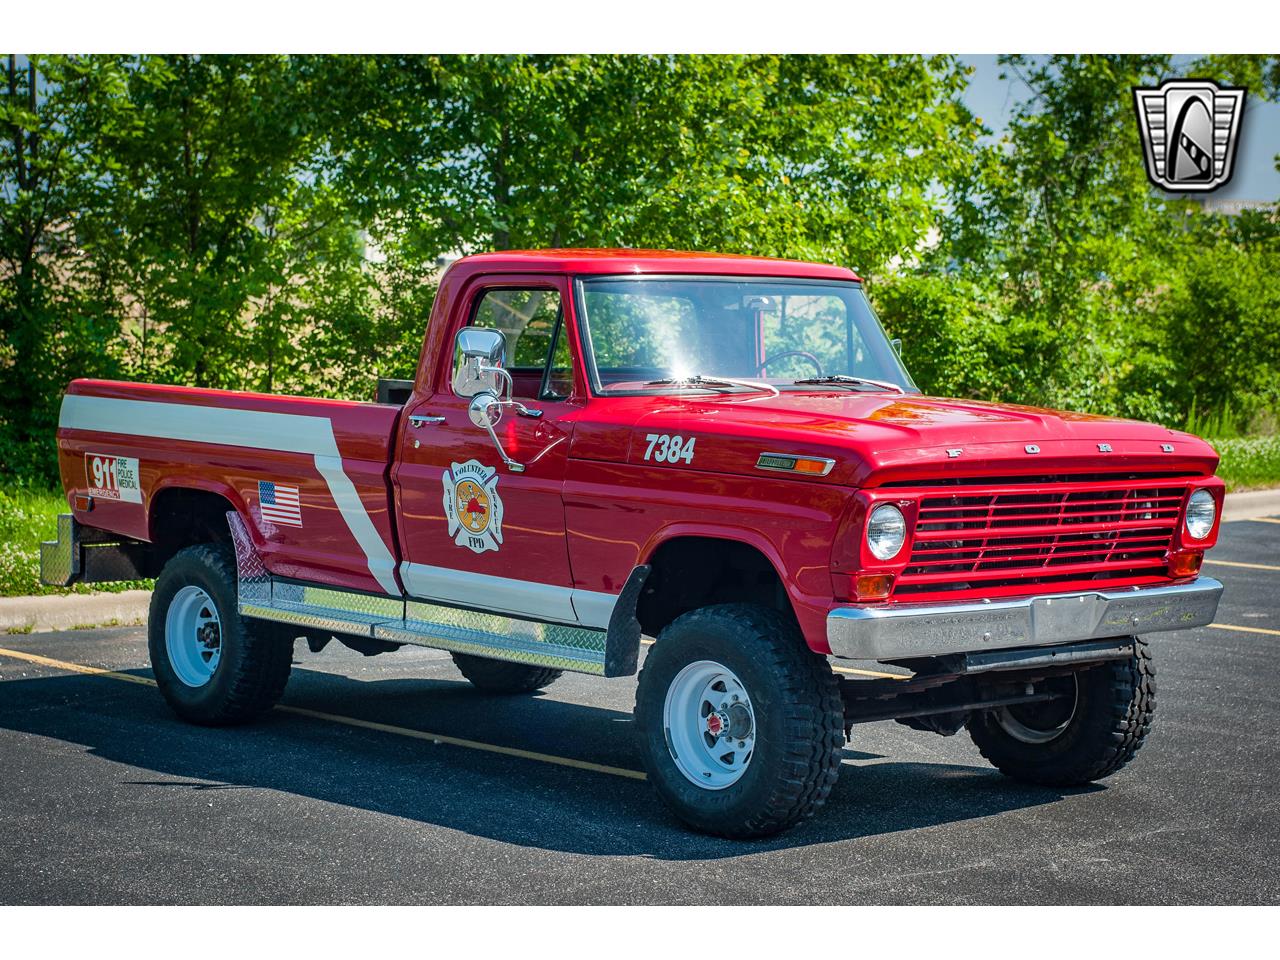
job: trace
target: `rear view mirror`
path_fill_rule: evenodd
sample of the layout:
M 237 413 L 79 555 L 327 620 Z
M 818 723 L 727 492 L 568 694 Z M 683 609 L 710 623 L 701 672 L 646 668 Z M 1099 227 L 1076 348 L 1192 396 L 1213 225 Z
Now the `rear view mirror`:
M 890 343 L 895 353 L 900 357 L 902 353 L 902 340 L 899 338 L 892 338 Z
M 455 394 L 462 397 L 473 397 L 481 393 L 489 393 L 495 396 L 501 396 L 502 370 L 505 364 L 505 336 L 498 330 L 466 327 L 459 331 L 456 338 L 455 369 L 452 384 Z

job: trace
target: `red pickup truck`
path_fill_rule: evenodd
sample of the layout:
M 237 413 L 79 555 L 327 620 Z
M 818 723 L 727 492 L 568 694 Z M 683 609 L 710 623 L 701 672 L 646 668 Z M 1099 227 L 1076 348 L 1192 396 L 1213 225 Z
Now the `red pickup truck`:
M 1075 785 L 1113 774 L 1140 748 L 1155 709 L 1150 634 L 1211 623 L 1222 587 L 1198 571 L 1216 537 L 1223 496 L 1213 448 L 1194 436 L 1139 422 L 919 394 L 852 272 L 828 265 L 721 255 L 631 251 L 555 250 L 476 255 L 455 262 L 442 278 L 413 381 L 381 381 L 376 404 L 81 379 L 69 384 L 56 437 L 69 507 L 41 560 L 46 583 L 156 577 L 148 639 L 158 688 L 181 718 L 206 725 L 242 722 L 281 697 L 298 637 L 316 651 L 333 637 L 368 655 L 416 644 L 450 650 L 462 674 L 483 691 L 520 694 L 547 686 L 565 670 L 619 678 L 637 672 L 643 636 L 655 638 L 638 679 L 635 714 L 643 765 L 674 814 L 699 829 L 733 837 L 769 834 L 810 815 L 830 794 L 853 723 L 890 719 L 948 736 L 966 727 L 984 757 L 1009 776 L 1036 784 Z

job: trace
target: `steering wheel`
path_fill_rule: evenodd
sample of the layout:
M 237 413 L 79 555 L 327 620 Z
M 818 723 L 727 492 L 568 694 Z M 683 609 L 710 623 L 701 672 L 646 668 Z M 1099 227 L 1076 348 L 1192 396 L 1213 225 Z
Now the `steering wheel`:
M 807 351 L 791 350 L 768 357 L 757 365 L 755 372 L 757 376 L 764 373 L 768 364 L 790 357 L 800 357 L 813 365 L 819 376 L 823 376 L 824 372 L 819 359 L 813 354 Z

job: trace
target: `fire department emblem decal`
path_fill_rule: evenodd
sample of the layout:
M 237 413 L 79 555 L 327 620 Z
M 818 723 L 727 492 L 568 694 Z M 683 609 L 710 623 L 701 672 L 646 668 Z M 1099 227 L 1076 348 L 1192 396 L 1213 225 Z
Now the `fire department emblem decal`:
M 466 547 L 478 554 L 489 550 L 498 551 L 502 542 L 502 524 L 503 505 L 496 488 L 498 481 L 496 468 L 486 466 L 473 459 L 461 464 L 453 463 L 443 476 L 443 504 L 449 532 L 456 545 Z
M 1245 95 L 1245 88 L 1223 88 L 1208 80 L 1171 80 L 1156 88 L 1135 88 L 1134 93 L 1139 129 L 1149 179 L 1160 189 L 1177 193 L 1212 191 L 1226 184 L 1232 175 Z

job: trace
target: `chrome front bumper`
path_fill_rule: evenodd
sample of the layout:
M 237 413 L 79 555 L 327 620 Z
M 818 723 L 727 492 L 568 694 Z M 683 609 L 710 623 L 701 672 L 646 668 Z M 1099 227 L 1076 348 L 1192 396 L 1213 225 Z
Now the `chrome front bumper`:
M 836 608 L 827 615 L 827 634 L 832 653 L 837 657 L 878 660 L 893 660 L 996 649 L 1049 645 L 1205 626 L 1214 620 L 1223 585 L 1212 578 L 1202 577 L 1188 584 L 1041 596 L 996 601 L 923 604 L 901 603 Z

